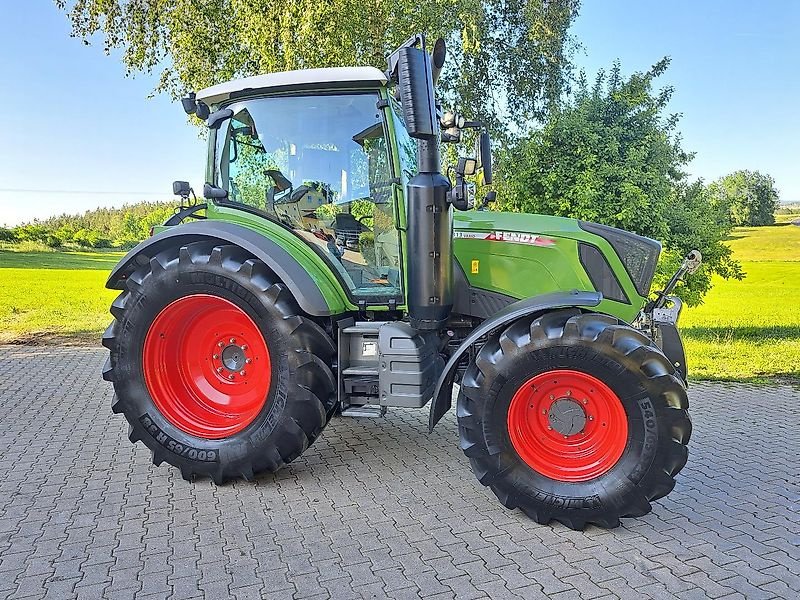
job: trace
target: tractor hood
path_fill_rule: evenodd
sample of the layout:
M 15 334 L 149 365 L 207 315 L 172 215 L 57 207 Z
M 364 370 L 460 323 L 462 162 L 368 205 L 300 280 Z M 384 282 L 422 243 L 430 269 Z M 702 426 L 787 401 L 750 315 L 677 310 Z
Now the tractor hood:
M 630 306 L 631 315 L 635 314 L 648 296 L 661 248 L 657 241 L 608 226 L 568 218 L 524 213 L 507 213 L 491 211 L 467 211 L 454 213 L 454 248 L 457 259 L 472 285 L 518 298 L 565 289 L 595 290 L 602 292 L 606 300 Z

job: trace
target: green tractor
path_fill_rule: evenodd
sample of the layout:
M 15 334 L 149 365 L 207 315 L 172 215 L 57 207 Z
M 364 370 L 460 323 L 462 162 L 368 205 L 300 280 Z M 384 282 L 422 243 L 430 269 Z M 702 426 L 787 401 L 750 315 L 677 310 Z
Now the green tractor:
M 423 36 L 415 36 L 389 56 L 386 72 L 370 67 L 313 69 L 262 75 L 219 84 L 183 98 L 184 110 L 205 120 L 209 135 L 204 203 L 196 199 L 185 181 L 173 185 L 182 202 L 175 215 L 118 263 L 106 285 L 121 292 L 110 308 L 114 319 L 102 338 L 111 355 L 102 375 L 115 386 L 114 410 L 130 422 L 130 440 L 150 447 L 154 463 L 178 466 L 185 479 L 208 475 L 217 483 L 279 469 L 305 452 L 334 416 L 382 416 L 388 407 L 422 408 L 430 403 L 430 431 L 449 409 L 456 384 L 460 444 L 477 478 L 508 508 L 519 508 L 542 525 L 554 519 L 572 528 L 617 526 L 621 517 L 645 515 L 653 501 L 669 493 L 686 459 L 691 427 L 687 406 L 685 357 L 675 324 L 681 303 L 668 295 L 680 277 L 700 262 L 692 254 L 667 288 L 648 301 L 660 243 L 606 226 L 571 219 L 485 210 L 494 193 L 476 201 L 471 176 L 482 172 L 483 184 L 491 184 L 491 145 L 482 125 L 442 111 L 435 98 L 435 85 L 446 54 L 441 40 L 428 55 Z M 479 143 L 443 175 L 440 143 L 458 141 L 469 128 Z

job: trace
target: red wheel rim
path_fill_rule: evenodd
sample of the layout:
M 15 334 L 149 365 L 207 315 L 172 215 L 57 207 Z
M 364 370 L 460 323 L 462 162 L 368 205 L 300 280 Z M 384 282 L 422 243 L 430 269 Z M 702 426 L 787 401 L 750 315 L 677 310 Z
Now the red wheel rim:
M 535 471 L 553 480 L 571 482 L 587 481 L 606 473 L 618 462 L 627 444 L 628 432 L 627 415 L 619 398 L 609 387 L 597 378 L 582 372 L 570 370 L 554 370 L 534 376 L 523 384 L 514 394 L 508 410 L 507 423 L 511 443 L 522 460 Z
M 178 299 L 164 308 L 153 322 L 146 336 L 143 349 L 143 367 L 145 384 L 157 408 L 169 422 L 186 433 L 206 439 L 219 439 L 233 435 L 248 426 L 262 410 L 268 394 L 271 380 L 270 356 L 263 335 L 253 320 L 234 303 L 216 296 L 197 294 Z

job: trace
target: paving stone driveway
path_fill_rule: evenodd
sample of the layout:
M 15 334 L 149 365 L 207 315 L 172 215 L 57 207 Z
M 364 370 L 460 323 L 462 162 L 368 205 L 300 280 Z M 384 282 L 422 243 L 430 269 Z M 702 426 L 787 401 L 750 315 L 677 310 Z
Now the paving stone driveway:
M 265 598 L 537 598 L 800 597 L 800 392 L 787 387 L 695 385 L 691 390 L 694 430 L 689 461 L 674 492 L 642 519 L 627 519 L 619 529 L 573 532 L 559 525 L 541 526 L 499 505 L 488 490 L 477 484 L 458 446 L 452 414 L 429 436 L 426 411 L 394 410 L 383 420 L 334 420 L 319 441 L 302 457 L 277 475 L 218 487 L 207 481 L 188 483 L 171 467 L 155 468 L 145 447 L 128 443 L 124 419 L 110 414 L 111 388 L 98 376 L 106 353 L 96 348 L 5 347 L 0 352 L 0 598 Z

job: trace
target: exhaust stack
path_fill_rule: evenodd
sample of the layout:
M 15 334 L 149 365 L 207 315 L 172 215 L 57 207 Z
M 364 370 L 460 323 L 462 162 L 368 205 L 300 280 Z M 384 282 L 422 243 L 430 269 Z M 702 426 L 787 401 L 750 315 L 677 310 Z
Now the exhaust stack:
M 407 310 L 411 326 L 421 330 L 435 330 L 443 327 L 449 317 L 453 305 L 452 290 L 452 209 L 447 199 L 451 182 L 440 173 L 439 125 L 435 104 L 434 80 L 438 78 L 446 56 L 446 48 L 443 40 L 437 40 L 432 56 L 426 52 L 424 36 L 418 35 L 409 40 L 388 58 L 390 79 L 397 82 L 406 128 L 410 136 L 417 139 L 417 173 L 406 186 L 407 236 L 408 247 L 415 250 L 413 259 L 407 261 Z

